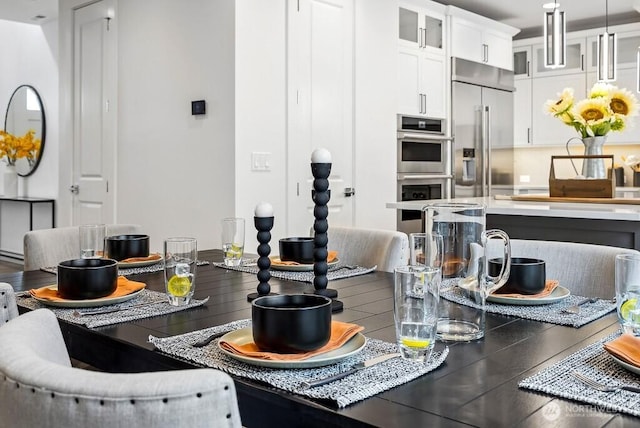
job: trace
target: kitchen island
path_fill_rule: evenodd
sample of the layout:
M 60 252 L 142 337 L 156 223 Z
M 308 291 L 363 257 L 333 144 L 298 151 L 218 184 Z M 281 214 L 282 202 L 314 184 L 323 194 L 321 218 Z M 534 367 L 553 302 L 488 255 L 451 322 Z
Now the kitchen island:
M 640 250 L 640 205 L 593 203 L 541 202 L 514 201 L 504 197 L 473 197 L 450 199 L 450 202 L 468 202 L 484 204 L 487 208 L 487 229 L 496 228 L 504 230 L 512 239 L 530 239 L 587 243 L 620 247 Z M 430 204 L 447 200 L 429 200 L 386 203 L 387 208 L 407 210 L 422 210 Z

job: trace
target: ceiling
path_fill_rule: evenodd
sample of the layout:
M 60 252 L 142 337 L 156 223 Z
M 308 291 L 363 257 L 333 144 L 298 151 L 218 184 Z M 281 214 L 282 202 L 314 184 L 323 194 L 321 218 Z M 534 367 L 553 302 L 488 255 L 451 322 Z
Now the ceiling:
M 515 38 L 523 38 L 542 35 L 543 10 L 542 5 L 554 0 L 434 0 L 439 3 L 455 6 L 487 17 L 522 30 Z M 557 0 L 560 10 L 565 12 L 568 30 L 572 31 L 603 26 L 605 25 L 605 12 L 607 8 L 606 0 Z M 608 6 L 609 25 L 622 24 L 640 21 L 640 0 L 610 0 Z
M 459 7 L 507 24 L 522 30 L 515 38 L 522 38 L 541 35 L 542 15 L 542 4 L 552 0 L 435 0 L 440 3 Z M 0 19 L 4 19 L 35 24 L 41 24 L 57 18 L 58 0 L 0 0 Z M 566 11 L 567 25 L 570 31 L 603 26 L 607 0 L 557 0 L 560 5 L 560 9 Z M 609 17 L 609 25 L 621 24 L 640 21 L 640 0 L 611 0 L 608 5 Z
M 58 0 L 0 0 L 0 19 L 9 20 L 39 25 L 57 18 L 58 12 Z

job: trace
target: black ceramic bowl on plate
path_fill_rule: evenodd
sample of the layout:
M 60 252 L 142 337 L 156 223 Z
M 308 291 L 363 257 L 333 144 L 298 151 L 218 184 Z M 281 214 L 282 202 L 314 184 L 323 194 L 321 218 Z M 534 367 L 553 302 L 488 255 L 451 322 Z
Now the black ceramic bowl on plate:
M 252 328 L 254 341 L 261 350 L 282 353 L 296 353 L 313 351 L 327 344 L 331 335 L 331 299 L 323 296 L 308 294 L 298 294 L 296 295 L 276 295 L 260 297 L 252 301 Z
M 73 259 L 65 261 L 59 263 L 57 269 L 58 293 L 62 298 L 73 300 L 92 299 L 104 297 L 114 292 L 117 287 L 118 268 L 116 260 L 110 259 Z
M 313 254 L 314 252 L 314 237 L 291 237 L 289 238 L 283 238 L 279 240 L 279 244 L 280 260 L 285 261 L 291 261 L 304 264 L 310 264 L 314 262 Z
M 105 250 L 107 257 L 119 261 L 134 257 L 149 257 L 149 236 L 141 234 L 126 234 L 124 235 L 118 235 L 110 236 L 105 239 Z
M 508 281 L 495 292 L 498 294 L 504 294 L 513 293 L 529 295 L 539 293 L 544 290 L 546 279 L 546 272 L 544 260 L 530 258 L 514 257 L 511 260 L 510 274 Z M 491 259 L 489 262 L 489 274 L 495 276 L 499 274 L 502 264 L 502 259 Z

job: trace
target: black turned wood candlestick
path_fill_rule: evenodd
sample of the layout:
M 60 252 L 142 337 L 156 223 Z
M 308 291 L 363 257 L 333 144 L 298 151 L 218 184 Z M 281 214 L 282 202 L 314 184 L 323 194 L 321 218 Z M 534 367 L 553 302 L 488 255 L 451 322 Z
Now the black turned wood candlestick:
M 271 249 L 269 243 L 271 239 L 271 235 L 270 230 L 272 229 L 274 222 L 274 217 L 254 217 L 254 223 L 257 230 L 258 230 L 257 237 L 259 244 L 257 248 L 257 252 L 260 257 L 258 258 L 257 265 L 259 269 L 257 276 L 259 283 L 257 287 L 257 293 L 250 293 L 247 297 L 247 301 L 252 301 L 258 297 L 277 294 L 278 293 L 271 293 L 269 282 L 271 276 L 269 268 L 271 264 L 269 256 Z
M 328 180 L 331 170 L 332 163 L 311 163 L 311 168 L 314 179 L 313 185 L 312 198 L 315 204 L 314 211 L 314 279 L 313 284 L 315 289 L 314 294 L 325 296 L 332 299 L 332 312 L 338 312 L 343 310 L 343 303 L 335 299 L 338 294 L 336 290 L 327 288 L 328 282 L 327 274 L 328 268 L 327 258 L 328 254 L 327 248 L 328 240 L 327 234 L 328 226 L 327 218 L 328 214 L 328 209 L 327 205 L 330 199 L 329 181 Z

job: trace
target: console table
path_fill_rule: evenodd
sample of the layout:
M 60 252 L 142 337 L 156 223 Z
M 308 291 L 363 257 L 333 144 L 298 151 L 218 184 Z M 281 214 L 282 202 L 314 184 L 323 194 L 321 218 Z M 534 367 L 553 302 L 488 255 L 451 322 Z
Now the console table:
M 51 228 L 55 227 L 55 199 L 27 197 L 0 197 L 0 256 L 23 260 L 23 237 L 26 232 L 39 229 Z

